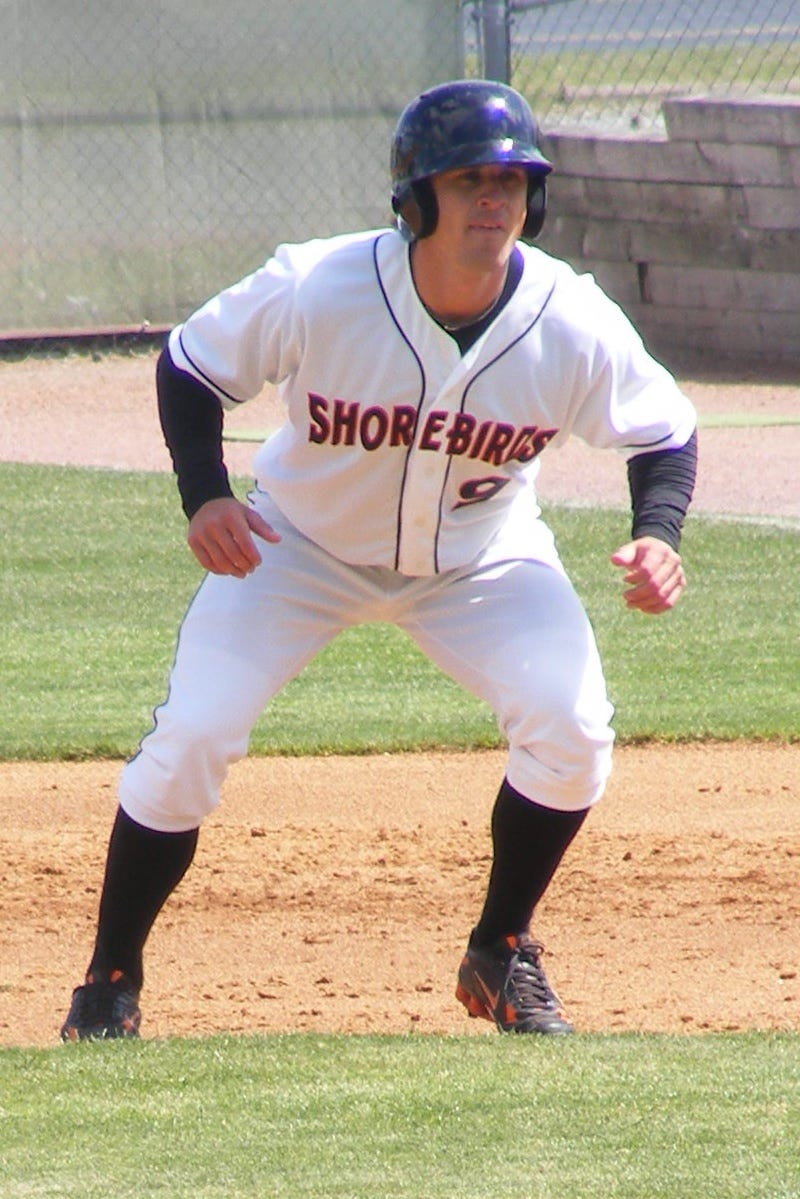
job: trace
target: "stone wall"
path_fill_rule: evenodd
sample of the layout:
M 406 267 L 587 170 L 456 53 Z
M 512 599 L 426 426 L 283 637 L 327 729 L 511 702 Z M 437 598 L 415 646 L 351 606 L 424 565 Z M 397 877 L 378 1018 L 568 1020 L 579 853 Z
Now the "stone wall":
M 549 183 L 548 217 L 541 240 L 542 247 L 592 274 L 633 319 L 652 351 L 665 358 L 698 351 L 717 357 L 748 357 L 800 361 L 800 98 L 719 99 L 699 97 L 664 101 L 666 134 L 605 135 L 562 131 L 543 137 L 543 149 L 556 167 Z

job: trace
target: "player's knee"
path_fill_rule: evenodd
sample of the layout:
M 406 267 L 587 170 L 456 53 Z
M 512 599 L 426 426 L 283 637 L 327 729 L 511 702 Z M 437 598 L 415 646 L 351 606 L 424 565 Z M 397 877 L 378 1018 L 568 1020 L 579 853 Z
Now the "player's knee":
M 230 764 L 246 752 L 246 742 L 221 737 L 197 724 L 181 728 L 173 719 L 159 723 L 143 742 L 138 753 L 126 766 L 121 777 L 119 790 L 120 800 L 130 816 L 149 827 L 165 831 L 175 831 L 198 826 L 219 803 L 220 791 Z
M 509 757 L 508 778 L 516 790 L 546 807 L 566 811 L 581 811 L 596 804 L 602 797 L 611 766 L 611 745 L 604 750 L 578 756 L 553 753 L 548 746 L 524 747 L 512 747 Z
M 521 721 L 510 735 L 509 779 L 515 788 L 546 806 L 566 810 L 579 810 L 591 806 L 601 798 L 611 767 L 614 734 L 610 724 L 613 709 L 606 701 L 592 712 L 591 719 L 584 715 L 551 709 L 546 718 Z

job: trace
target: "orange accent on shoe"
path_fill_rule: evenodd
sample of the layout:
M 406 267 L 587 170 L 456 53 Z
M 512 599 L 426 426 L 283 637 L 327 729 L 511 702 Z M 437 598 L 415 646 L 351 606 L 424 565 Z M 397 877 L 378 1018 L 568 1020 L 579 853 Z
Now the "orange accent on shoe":
M 468 991 L 459 983 L 456 989 L 456 997 L 466 1008 L 471 1018 L 481 1018 L 492 1021 L 493 1017 L 491 1013 L 483 1003 Z

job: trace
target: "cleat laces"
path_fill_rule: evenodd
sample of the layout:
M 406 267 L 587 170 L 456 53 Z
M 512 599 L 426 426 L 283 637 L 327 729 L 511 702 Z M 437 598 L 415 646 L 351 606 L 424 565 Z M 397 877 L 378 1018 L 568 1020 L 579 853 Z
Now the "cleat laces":
M 541 964 L 542 945 L 530 939 L 519 938 L 516 950 L 512 959 L 506 983 L 506 999 L 521 1013 L 533 1009 L 556 1009 L 560 1006 L 558 998 L 548 983 Z

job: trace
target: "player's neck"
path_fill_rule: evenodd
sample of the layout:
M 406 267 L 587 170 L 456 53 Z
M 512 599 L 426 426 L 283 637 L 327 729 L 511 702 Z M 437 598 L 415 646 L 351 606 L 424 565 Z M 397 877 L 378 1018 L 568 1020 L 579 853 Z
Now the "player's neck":
M 497 302 L 503 290 L 508 271 L 508 263 L 500 264 L 489 270 L 480 271 L 466 270 L 454 264 L 443 264 L 434 256 L 427 253 L 427 248 L 414 244 L 411 248 L 411 270 L 417 292 L 422 303 L 435 320 L 446 328 L 455 329 L 471 324 L 487 315 Z

